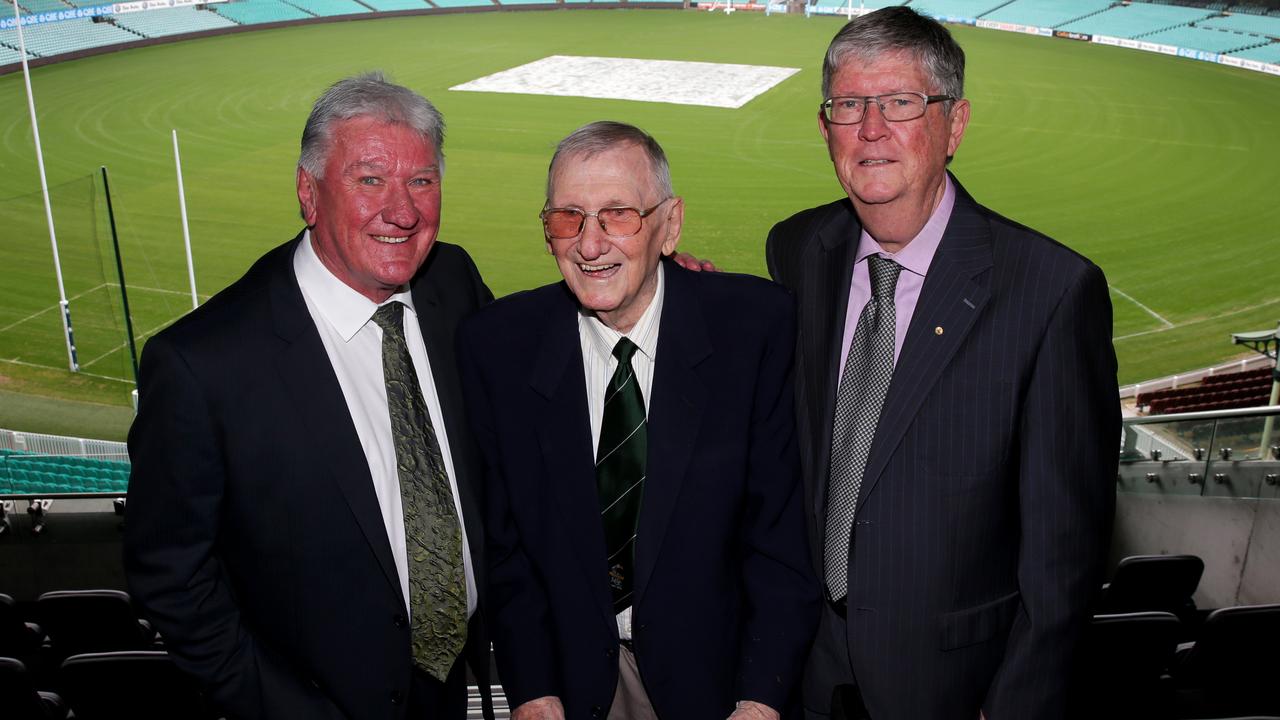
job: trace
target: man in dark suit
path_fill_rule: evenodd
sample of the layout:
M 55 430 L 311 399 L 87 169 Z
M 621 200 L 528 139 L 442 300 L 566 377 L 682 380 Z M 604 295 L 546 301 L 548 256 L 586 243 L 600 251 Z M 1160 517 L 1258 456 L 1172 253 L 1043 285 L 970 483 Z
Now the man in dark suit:
M 550 167 L 543 229 L 565 282 L 504 298 L 463 323 L 458 342 L 467 405 L 486 468 L 488 587 L 486 601 L 499 672 L 516 720 L 599 718 L 651 719 L 776 718 L 795 702 L 794 687 L 818 617 L 818 587 L 808 561 L 795 445 L 791 364 L 795 311 L 786 291 L 757 278 L 689 272 L 660 257 L 674 251 L 681 232 L 683 200 L 673 195 L 666 158 L 652 137 L 629 125 L 601 121 L 581 128 L 560 143 Z
M 1016 720 L 1062 718 L 1071 661 L 1091 597 L 1099 586 L 1112 519 L 1119 415 L 1108 289 L 1102 272 L 1084 257 L 977 204 L 945 168 L 963 138 L 970 111 L 963 94 L 964 53 L 943 26 L 904 7 L 891 7 L 852 20 L 836 35 L 825 58 L 819 127 L 847 198 L 800 213 L 772 228 L 766 250 L 771 275 L 796 293 L 799 313 L 797 364 L 798 427 L 814 566 L 825 582 L 827 603 L 801 691 L 808 716 L 895 719 Z
M 147 343 L 141 370 L 139 414 L 130 432 L 131 477 L 124 546 L 129 587 L 179 666 L 201 680 L 214 703 L 232 718 L 296 720 L 302 718 L 465 718 L 464 654 L 480 660 L 481 686 L 486 687 L 488 647 L 474 614 L 483 577 L 478 460 L 462 414 L 453 341 L 457 321 L 492 298 L 464 250 L 437 241 L 444 122 L 430 102 L 374 73 L 339 81 L 316 102 L 304 132 L 296 186 L 307 231 L 263 256 L 242 278 Z

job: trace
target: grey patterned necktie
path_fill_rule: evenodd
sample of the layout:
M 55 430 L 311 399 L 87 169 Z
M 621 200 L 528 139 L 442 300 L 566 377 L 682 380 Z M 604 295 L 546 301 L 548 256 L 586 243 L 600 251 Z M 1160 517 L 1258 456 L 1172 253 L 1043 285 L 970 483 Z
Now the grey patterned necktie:
M 893 374 L 896 321 L 894 294 L 901 265 L 873 254 L 867 258 L 872 296 L 861 312 L 842 373 L 836 400 L 829 471 L 824 552 L 825 579 L 831 599 L 838 602 L 847 595 L 847 573 L 852 530 L 859 490 L 883 402 Z
M 466 642 L 467 604 L 461 530 L 439 444 L 410 357 L 403 330 L 403 304 L 394 300 L 377 309 L 372 320 L 383 330 L 382 359 L 403 509 L 408 563 L 412 658 L 415 665 L 443 683 Z

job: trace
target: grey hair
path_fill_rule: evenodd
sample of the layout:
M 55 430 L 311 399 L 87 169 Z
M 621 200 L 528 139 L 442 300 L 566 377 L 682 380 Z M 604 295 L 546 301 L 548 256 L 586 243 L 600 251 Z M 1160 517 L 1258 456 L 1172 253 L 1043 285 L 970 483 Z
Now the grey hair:
M 298 166 L 316 178 L 322 178 L 331 142 L 332 126 L 338 122 L 359 117 L 372 117 L 383 122 L 407 126 L 418 133 L 433 145 L 441 175 L 444 169 L 443 149 L 445 125 L 442 115 L 429 100 L 405 87 L 391 83 L 379 70 L 341 79 L 328 88 L 316 101 L 304 127 Z
M 652 136 L 635 126 L 615 121 L 596 121 L 580 127 L 560 141 L 553 155 L 548 170 L 546 193 L 549 198 L 552 193 L 552 178 L 558 162 L 567 157 L 576 156 L 588 158 L 616 148 L 635 145 L 643 149 L 649 161 L 653 182 L 665 199 L 674 195 L 668 161 L 662 148 Z
M 851 60 L 869 62 L 887 54 L 906 52 L 912 54 L 924 69 L 933 88 L 924 89 L 931 93 L 939 91 L 956 99 L 963 98 L 964 84 L 965 54 L 946 27 L 934 19 L 925 16 L 908 7 L 890 5 L 852 20 L 843 26 L 830 43 L 823 63 L 822 94 L 824 99 L 830 96 L 832 79 L 839 68 Z M 951 105 L 949 101 L 945 106 L 948 112 Z

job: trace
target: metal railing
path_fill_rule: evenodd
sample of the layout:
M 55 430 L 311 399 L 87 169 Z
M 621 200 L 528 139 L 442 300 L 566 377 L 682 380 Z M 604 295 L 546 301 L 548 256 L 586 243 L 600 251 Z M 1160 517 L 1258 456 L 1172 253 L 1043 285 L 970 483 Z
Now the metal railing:
M 1118 480 L 1122 491 L 1149 493 L 1251 498 L 1275 496 L 1280 488 L 1280 433 L 1276 432 L 1276 418 L 1280 416 L 1280 406 L 1261 407 L 1125 418 Z

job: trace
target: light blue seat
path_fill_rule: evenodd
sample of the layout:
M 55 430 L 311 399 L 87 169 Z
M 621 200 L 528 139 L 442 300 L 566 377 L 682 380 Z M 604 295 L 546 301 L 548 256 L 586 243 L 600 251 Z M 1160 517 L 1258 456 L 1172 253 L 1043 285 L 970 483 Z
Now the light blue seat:
M 988 13 L 983 19 L 1001 22 L 1015 23 L 1040 27 L 1053 27 L 1105 9 L 1112 5 L 1112 0 L 1073 0 L 1069 2 L 1062 0 L 1016 0 L 1010 4 Z
M 1272 43 L 1272 44 L 1260 47 L 1229 53 L 1233 56 L 1253 60 L 1275 64 L 1280 64 L 1280 43 Z
M 970 18 L 977 18 L 1002 4 L 1005 0 L 914 0 L 910 6 L 922 14 L 931 15 L 945 15 Z
M 1200 20 L 1216 15 L 1216 11 L 1186 7 L 1135 3 L 1128 5 L 1120 5 L 1103 12 L 1062 25 L 1059 29 L 1071 31 L 1131 38 L 1167 28 Z
M 1239 13 L 1234 13 L 1228 16 L 1212 18 L 1199 23 L 1202 27 L 1211 27 L 1269 36 L 1275 38 L 1280 38 L 1280 17 L 1276 17 Z
M 293 4 L 317 16 L 335 16 L 368 13 L 369 9 L 354 0 L 291 0 Z
M 209 10 L 199 10 L 187 7 L 183 8 L 163 9 L 115 15 L 117 25 L 149 37 L 156 37 L 215 29 L 223 27 L 233 27 L 237 24 Z
M 273 0 L 237 0 L 227 3 L 220 3 L 212 6 L 217 13 L 239 24 L 257 24 L 309 18 L 314 16 L 289 4 Z

